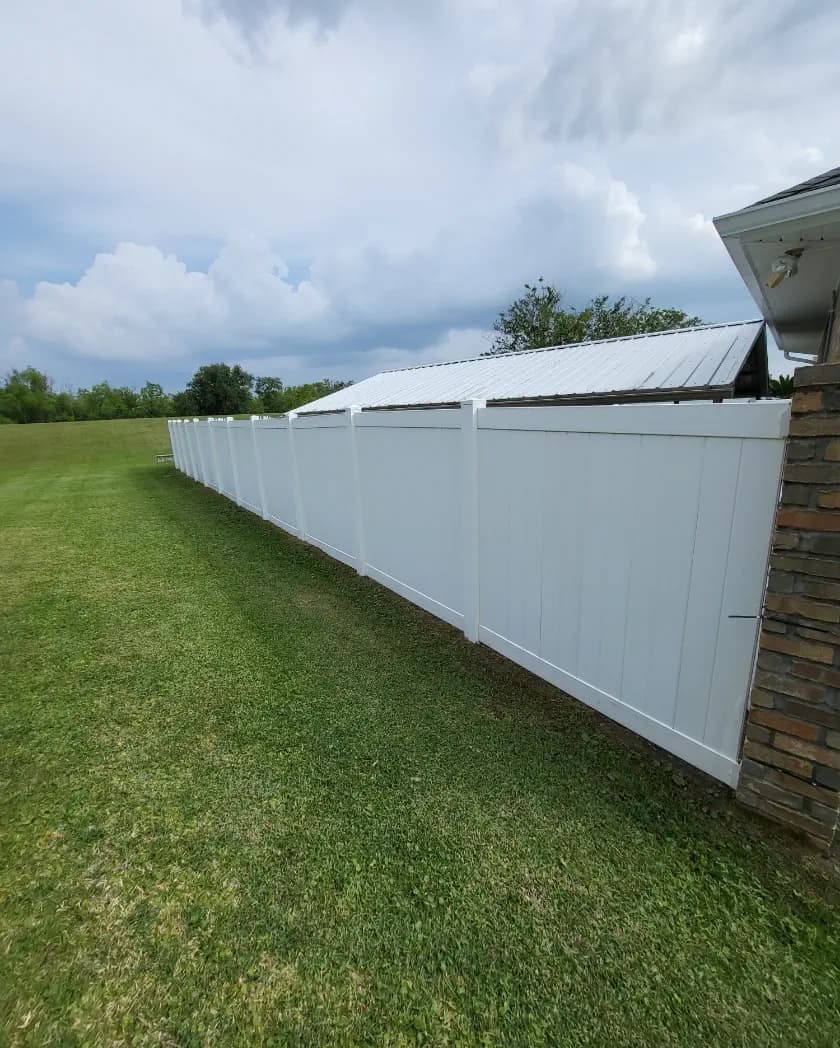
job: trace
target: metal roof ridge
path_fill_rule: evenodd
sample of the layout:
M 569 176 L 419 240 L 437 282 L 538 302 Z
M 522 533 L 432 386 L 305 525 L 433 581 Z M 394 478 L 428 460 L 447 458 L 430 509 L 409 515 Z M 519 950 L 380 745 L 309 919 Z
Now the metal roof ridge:
M 393 374 L 430 368 L 442 367 L 494 359 L 501 360 L 505 358 L 592 346 L 650 338 L 680 333 L 689 335 L 695 332 L 747 326 L 766 323 L 763 318 L 755 318 L 750 320 L 714 323 L 683 327 L 679 327 L 653 332 L 643 332 L 632 335 L 616 336 L 604 339 L 592 340 L 529 349 L 519 350 L 496 354 L 483 354 L 476 357 L 447 361 L 443 361 L 411 366 L 403 368 L 387 369 L 377 373 L 378 375 Z

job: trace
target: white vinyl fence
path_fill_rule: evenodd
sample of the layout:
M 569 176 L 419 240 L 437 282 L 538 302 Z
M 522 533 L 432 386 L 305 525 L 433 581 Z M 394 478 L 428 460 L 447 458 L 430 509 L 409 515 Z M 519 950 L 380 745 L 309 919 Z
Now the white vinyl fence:
M 788 402 L 738 402 L 602 406 L 487 407 L 475 401 L 456 409 L 372 410 L 269 418 L 172 421 L 169 429 L 177 468 L 390 588 L 634 731 L 730 785 L 737 781 L 741 733 L 752 668 L 789 412 Z

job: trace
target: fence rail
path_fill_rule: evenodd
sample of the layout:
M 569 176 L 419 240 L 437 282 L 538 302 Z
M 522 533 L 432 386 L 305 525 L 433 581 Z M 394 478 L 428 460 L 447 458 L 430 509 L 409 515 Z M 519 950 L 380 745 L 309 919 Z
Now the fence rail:
M 175 464 L 188 475 L 365 574 L 652 741 L 729 784 L 737 780 L 742 725 L 752 668 L 789 411 L 787 402 L 569 407 L 491 407 L 473 400 L 455 409 L 359 411 L 274 418 L 183 420 L 169 422 Z

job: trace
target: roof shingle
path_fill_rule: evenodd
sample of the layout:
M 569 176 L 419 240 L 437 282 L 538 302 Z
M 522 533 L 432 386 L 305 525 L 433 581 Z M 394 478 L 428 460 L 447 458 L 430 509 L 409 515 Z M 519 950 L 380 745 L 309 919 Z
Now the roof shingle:
M 817 190 L 831 187 L 840 184 L 840 167 L 837 167 L 755 202 L 752 207 L 778 201 Z

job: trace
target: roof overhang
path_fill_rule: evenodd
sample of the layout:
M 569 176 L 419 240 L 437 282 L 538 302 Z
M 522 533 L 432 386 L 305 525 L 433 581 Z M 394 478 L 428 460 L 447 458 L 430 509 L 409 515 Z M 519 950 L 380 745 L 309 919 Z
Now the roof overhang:
M 780 348 L 787 353 L 817 355 L 840 273 L 840 185 L 832 186 L 758 204 L 714 219 L 714 224 L 749 291 L 765 318 Z M 774 261 L 789 251 L 799 251 L 798 272 L 774 288 L 767 287 L 766 282 Z

